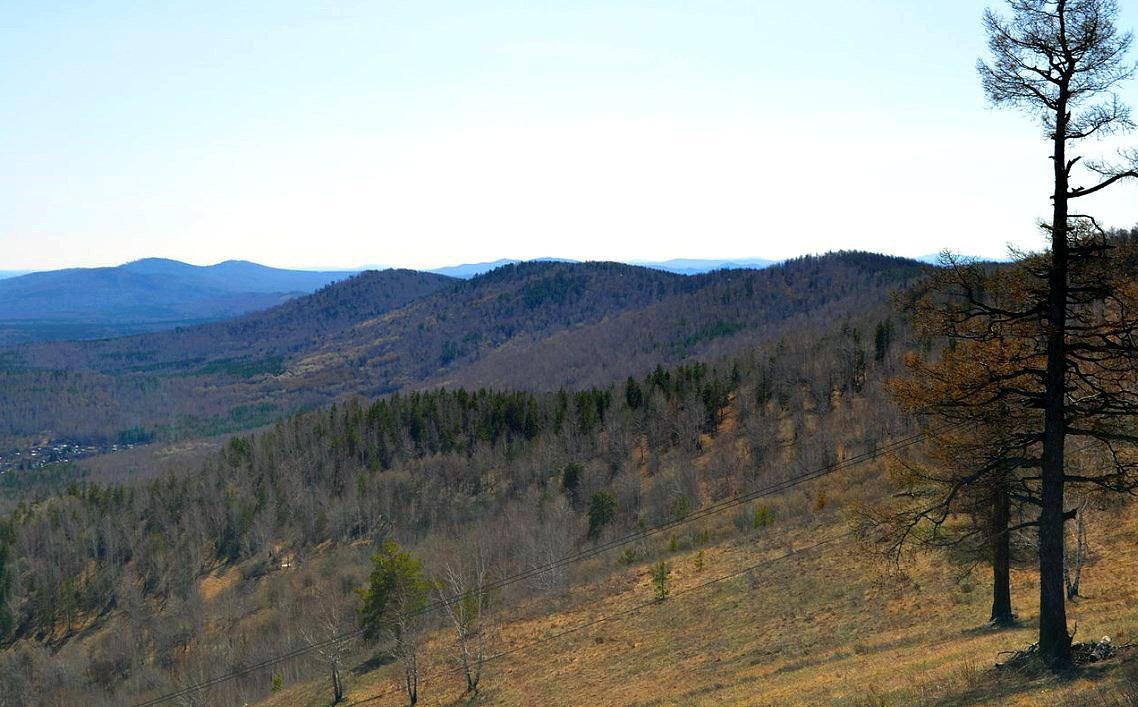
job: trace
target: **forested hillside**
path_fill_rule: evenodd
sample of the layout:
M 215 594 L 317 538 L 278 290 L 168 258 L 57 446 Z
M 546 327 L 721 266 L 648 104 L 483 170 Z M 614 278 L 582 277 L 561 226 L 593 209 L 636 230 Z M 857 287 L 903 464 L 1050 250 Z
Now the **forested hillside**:
M 260 333 L 265 351 L 280 351 L 285 372 L 248 378 L 247 386 L 286 376 L 297 361 L 346 356 L 329 349 L 310 350 L 304 334 L 273 339 L 278 330 L 304 329 L 306 307 L 323 307 L 330 326 L 318 342 L 353 341 L 359 361 L 408 357 L 406 389 L 377 396 L 354 396 L 284 417 L 256 434 L 234 436 L 204 461 L 167 462 L 162 472 L 90 483 L 77 465 L 48 468 L 38 484 L 9 485 L 10 510 L 0 525 L 0 694 L 18 703 L 119 705 L 154 699 L 191 704 L 326 704 L 336 697 L 401 704 L 413 675 L 423 704 L 448 704 L 471 697 L 495 704 L 654 701 L 662 692 L 692 703 L 863 699 L 887 703 L 1004 701 L 1031 690 L 1133 697 L 1124 676 L 1077 689 L 1018 672 L 995 681 L 987 660 L 1029 641 L 1030 620 L 1003 632 L 985 628 L 992 586 L 979 506 L 947 515 L 918 553 L 892 558 L 876 514 L 927 492 L 911 484 L 912 464 L 941 463 L 922 418 L 895 405 L 895 395 L 922 357 L 937 357 L 947 341 L 912 331 L 907 316 L 940 275 L 904 259 L 848 253 L 800 260 L 761 273 L 719 272 L 698 280 L 611 264 L 522 264 L 438 289 L 359 322 L 334 287 L 273 314 Z M 1125 534 L 1138 520 L 1117 497 L 1087 495 L 1079 512 L 1092 508 L 1094 548 L 1078 560 L 1089 595 L 1071 608 L 1097 634 L 1125 635 L 1135 619 L 1132 586 L 1108 570 L 1133 567 Z M 1009 566 L 1014 607 L 1032 616 L 1031 532 L 1017 526 Z M 367 624 L 376 602 L 387 581 L 420 592 L 396 623 Z M 445 362 L 436 357 L 455 336 L 476 326 L 485 334 Z M 93 348 L 87 363 L 113 382 L 114 348 Z M 588 346 L 611 347 L 629 360 L 600 357 L 588 367 Z M 526 366 L 525 341 L 533 358 L 549 356 L 564 369 Z M 456 385 L 464 375 L 472 381 L 523 380 L 530 385 Z M 434 387 L 424 358 L 453 382 Z M 352 281 L 357 288 L 381 287 L 379 272 Z M 208 353 L 210 337 L 191 329 L 164 336 L 193 336 Z M 1072 448 L 1072 464 L 1093 464 L 1091 452 Z M 576 381 L 608 380 L 562 387 L 557 376 Z
M 433 384 L 490 385 L 521 385 L 549 390 L 562 386 L 599 385 L 650 369 L 658 363 L 677 363 L 691 358 L 704 359 L 734 354 L 752 345 L 773 341 L 804 327 L 856 315 L 887 302 L 892 291 L 930 269 L 911 260 L 865 253 L 841 253 L 818 257 L 805 257 L 763 270 L 722 270 L 691 278 L 695 285 L 641 308 L 629 308 L 596 321 L 547 335 L 519 337 L 464 365 L 442 370 L 428 381 Z
M 289 2 L 253 9 L 207 0 L 189 3 L 5 3 L 0 10 L 0 244 L 10 267 L 66 270 L 0 271 L 0 707 L 395 707 L 834 705 L 842 707 L 1138 705 L 1138 237 L 1132 188 L 1138 187 L 1138 125 L 1131 108 L 1135 10 L 1118 0 L 994 0 L 989 3 L 534 2 Z M 437 269 L 283 270 L 237 258 L 299 263 L 385 263 Z M 1014 110 L 1026 123 L 991 123 L 991 110 Z
M 378 316 L 452 284 L 452 278 L 406 270 L 369 271 L 274 308 L 228 321 L 106 341 L 52 342 L 0 350 L 0 395 L 9 413 L 0 413 L 0 438 L 15 446 L 21 439 L 38 438 L 95 441 L 117 440 L 123 435 L 148 440 L 160 435 L 175 439 L 255 426 L 282 414 L 282 406 L 264 399 L 256 386 L 283 374 L 286 360 L 296 352 L 306 350 L 362 321 Z M 294 391 L 297 406 L 325 398 L 317 391 Z
M 82 484 L 29 497 L 0 528 L 4 607 L 0 628 L 13 644 L 3 656 L 4 692 L 60 703 L 85 695 L 90 704 L 136 701 L 291 649 L 352 625 L 354 595 L 371 549 L 389 538 L 439 559 L 456 558 L 457 542 L 480 542 L 496 574 L 527 570 L 597 540 L 691 514 L 707 504 L 874 448 L 905 432 L 905 423 L 879 406 L 882 380 L 897 367 L 905 330 L 893 321 L 888 303 L 880 298 L 853 316 L 804 323 L 763 347 L 713 363 L 663 367 L 609 386 L 541 393 L 490 389 L 414 392 L 373 400 L 353 400 L 289 418 L 253 437 L 236 437 L 207 465 L 124 486 Z M 272 689 L 274 671 L 287 671 L 289 683 L 320 672 L 319 663 L 304 662 L 261 671 L 194 696 L 206 704 L 264 698 Z M 553 569 L 500 595 L 502 603 L 561 590 L 600 568 L 582 574 Z M 320 607 L 342 607 L 338 625 L 324 625 Z M 655 291 L 656 283 L 641 280 L 631 290 Z M 754 508 L 742 510 L 743 525 L 754 523 Z M 639 563 L 648 546 L 624 558 Z
M 777 338 L 785 326 L 794 328 L 856 312 L 928 269 L 913 261 L 870 254 L 840 253 L 796 260 L 761 271 L 723 271 L 687 277 L 622 264 L 537 262 L 509 265 L 464 282 L 431 275 L 396 271 L 361 276 L 275 309 L 231 322 L 110 341 L 43 344 L 0 351 L 0 434 L 6 441 L 39 437 L 88 440 L 117 439 L 124 431 L 141 430 L 146 439 L 174 439 L 257 426 L 289 412 L 359 394 L 369 396 L 441 384 L 553 390 L 562 386 L 601 385 L 666 364 L 727 354 Z

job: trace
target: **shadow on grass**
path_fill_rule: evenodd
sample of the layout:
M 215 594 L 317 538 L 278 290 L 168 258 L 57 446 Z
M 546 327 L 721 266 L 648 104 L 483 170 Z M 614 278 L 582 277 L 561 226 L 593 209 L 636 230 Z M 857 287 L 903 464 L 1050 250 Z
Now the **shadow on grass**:
M 366 660 L 352 667 L 351 673 L 356 676 L 362 675 L 395 662 L 396 656 L 388 652 L 381 651 L 375 654 Z
M 1117 682 L 1129 695 L 1138 690 L 1138 651 L 1131 648 L 1111 658 L 1054 674 L 1037 661 L 1016 669 L 988 669 L 977 675 L 972 684 L 963 690 L 947 694 L 934 703 L 940 705 L 969 705 L 984 701 L 1007 702 L 1013 698 L 1064 685 L 1078 679 L 1102 686 L 1110 682 Z
M 1004 632 L 1012 632 L 1025 629 L 1038 629 L 1038 617 L 1031 617 L 1027 619 L 1017 619 L 1013 624 L 1005 625 L 994 625 L 987 623 L 968 627 L 960 630 L 960 635 L 965 636 L 981 636 L 994 634 Z
M 1056 676 L 1045 670 L 1029 674 L 991 667 L 977 672 L 963 689 L 933 695 L 908 689 L 893 693 L 883 693 L 870 689 L 852 700 L 849 704 L 864 705 L 925 704 L 968 705 L 987 700 L 1000 701 L 1078 677 L 1101 680 L 1120 664 L 1119 657 L 1082 668 L 1067 675 Z M 705 701 L 720 690 L 753 684 L 757 686 L 776 675 L 801 671 L 817 670 L 856 656 L 870 657 L 900 650 L 920 650 L 927 642 L 927 636 L 914 635 L 883 641 L 868 641 L 856 643 L 852 649 L 801 656 L 786 663 L 763 675 L 738 676 L 727 684 L 719 683 L 694 689 L 677 696 L 646 702 L 645 706 L 671 704 L 679 697 L 681 703 Z M 994 626 L 983 624 L 962 629 L 959 635 L 974 636 L 1005 634 L 1010 641 L 1018 632 L 1035 628 L 1038 620 L 1033 617 L 1010 626 Z M 787 656 L 785 651 L 769 650 L 747 663 L 752 666 Z M 1138 655 L 1133 655 L 1136 681 L 1138 686 Z M 998 657 L 990 655 L 992 666 Z M 1025 646 L 1009 644 L 1009 648 Z

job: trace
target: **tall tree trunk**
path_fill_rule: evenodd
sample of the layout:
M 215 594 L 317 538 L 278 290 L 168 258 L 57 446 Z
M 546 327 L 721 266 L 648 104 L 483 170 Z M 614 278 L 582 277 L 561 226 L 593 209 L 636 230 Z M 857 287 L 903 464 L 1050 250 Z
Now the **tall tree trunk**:
M 406 689 L 409 699 L 409 703 L 413 706 L 417 704 L 417 678 L 410 668 L 405 671 Z
M 1015 616 L 1012 610 L 1010 582 L 1010 539 L 1008 530 L 1010 517 L 1010 501 L 1005 480 L 1002 476 L 994 481 L 992 489 L 992 517 L 991 540 L 993 579 L 993 601 L 990 622 L 993 626 L 1009 626 L 1015 624 Z
M 333 704 L 339 704 L 343 699 L 343 686 L 339 672 L 338 665 L 334 662 L 331 667 L 331 674 L 334 692 L 334 699 Z
M 1061 100 L 1056 115 L 1053 162 L 1055 187 L 1051 228 L 1052 251 L 1047 308 L 1047 354 L 1044 399 L 1044 436 L 1042 454 L 1041 510 L 1039 524 L 1040 615 L 1038 646 L 1041 658 L 1051 669 L 1063 669 L 1071 664 L 1070 639 L 1067 628 L 1063 571 L 1064 555 L 1064 455 L 1066 426 L 1065 397 L 1066 375 L 1066 320 L 1068 285 L 1068 182 L 1066 156 L 1067 109 L 1065 100 Z

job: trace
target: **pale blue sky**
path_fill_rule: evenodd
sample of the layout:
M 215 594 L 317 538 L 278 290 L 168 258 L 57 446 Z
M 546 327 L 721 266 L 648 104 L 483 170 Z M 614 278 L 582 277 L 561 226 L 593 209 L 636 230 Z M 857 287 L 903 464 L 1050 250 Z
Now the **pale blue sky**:
M 0 269 L 112 264 L 149 255 L 202 263 L 240 257 L 280 266 L 437 265 L 499 258 L 660 259 L 675 257 L 783 257 L 840 248 L 863 248 L 916 256 L 950 246 L 969 253 L 999 257 L 1008 242 L 1037 245 L 1034 221 L 1047 212 L 1047 150 L 1027 117 L 986 108 L 973 65 L 984 49 L 980 1 L 823 0 L 807 3 L 717 0 L 661 2 L 462 2 L 337 0 L 218 2 L 0 0 Z M 1090 206 L 1110 224 L 1138 222 L 1134 186 L 1100 197 Z M 1121 25 L 1138 25 L 1138 12 L 1127 6 Z M 1138 103 L 1138 86 L 1128 85 L 1124 97 Z

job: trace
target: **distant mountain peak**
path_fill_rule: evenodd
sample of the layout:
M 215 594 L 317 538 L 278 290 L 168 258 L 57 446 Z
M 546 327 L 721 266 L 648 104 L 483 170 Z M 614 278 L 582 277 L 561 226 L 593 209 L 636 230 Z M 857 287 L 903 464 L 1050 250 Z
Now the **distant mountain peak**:
M 156 257 L 150 257 L 133 260 L 116 267 L 123 269 L 136 269 L 140 267 L 165 266 L 183 267 L 187 268 L 198 267 L 184 262 L 172 259 Z
M 700 274 L 716 270 L 731 269 L 762 269 L 778 263 L 778 261 L 753 257 L 751 258 L 718 259 L 704 259 L 678 258 L 662 261 L 632 261 L 635 265 L 686 275 Z
M 431 269 L 426 272 L 464 279 L 468 279 L 482 274 L 506 265 L 510 265 L 522 262 L 515 259 L 497 259 L 499 260 L 454 265 Z
M 629 261 L 613 261 L 625 264 L 685 275 L 694 275 L 722 269 L 761 269 L 775 264 L 780 261 L 758 258 L 712 259 L 678 258 L 662 261 L 633 260 Z M 462 264 L 431 269 L 428 272 L 466 279 L 472 278 L 504 266 L 522 263 L 580 263 L 581 261 L 572 259 L 555 257 L 541 257 L 526 260 L 512 259 L 500 259 L 492 261 Z
M 298 295 L 308 293 L 350 276 L 353 272 L 314 272 L 271 268 L 246 261 L 231 260 L 207 267 L 157 257 L 135 260 L 116 267 L 80 268 L 40 272 L 0 279 L 0 344 L 34 340 L 101 338 L 224 319 L 273 306 Z

